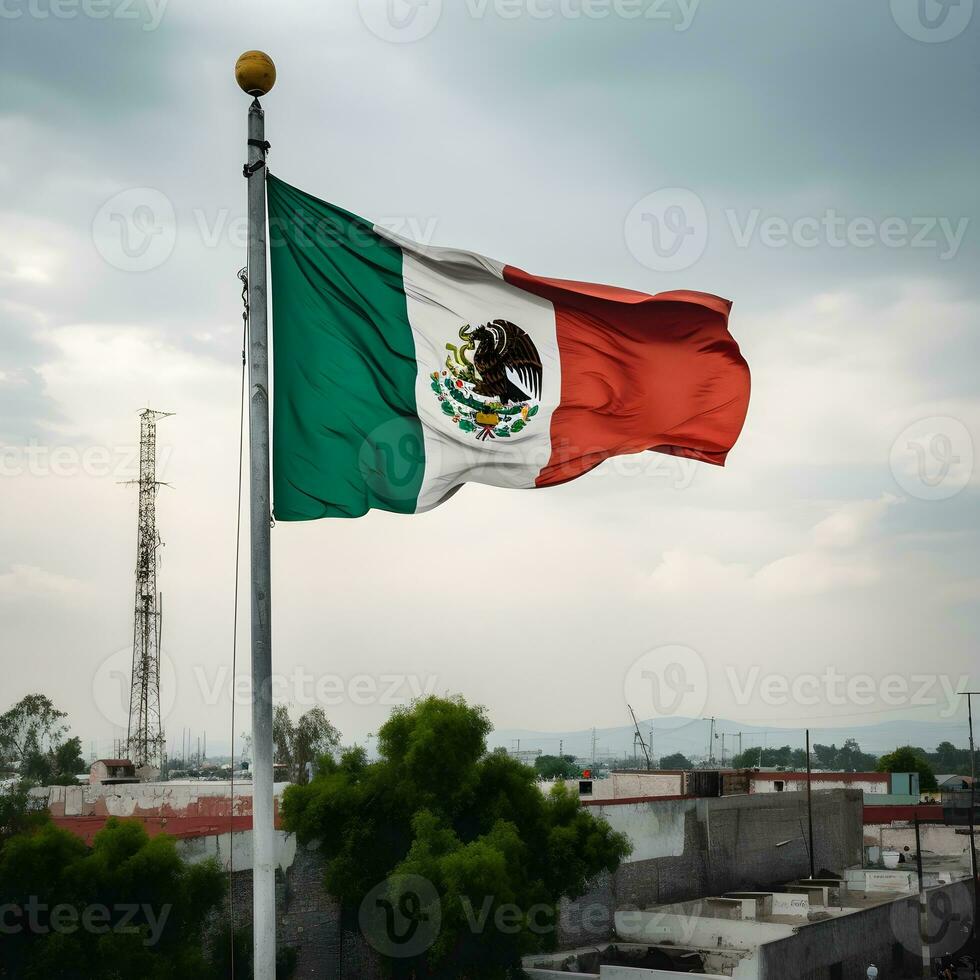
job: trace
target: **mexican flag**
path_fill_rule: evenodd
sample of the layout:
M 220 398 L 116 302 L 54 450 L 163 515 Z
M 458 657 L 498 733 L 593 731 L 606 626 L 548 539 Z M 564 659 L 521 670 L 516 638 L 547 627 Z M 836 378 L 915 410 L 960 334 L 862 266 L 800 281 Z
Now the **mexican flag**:
M 611 456 L 653 450 L 721 465 L 739 435 L 747 411 L 749 370 L 726 326 L 731 302 L 709 294 L 678 291 L 650 295 L 614 287 L 539 277 L 468 251 L 418 245 L 269 176 L 268 189 L 273 326 L 273 498 L 278 521 L 361 516 L 371 509 L 417 514 L 439 505 L 469 481 L 509 488 L 548 487 L 580 476 Z

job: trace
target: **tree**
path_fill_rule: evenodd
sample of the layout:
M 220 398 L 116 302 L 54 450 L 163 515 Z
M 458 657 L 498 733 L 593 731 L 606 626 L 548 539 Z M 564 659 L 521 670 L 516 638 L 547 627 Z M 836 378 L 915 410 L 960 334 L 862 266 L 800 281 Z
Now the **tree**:
M 20 780 L 35 785 L 70 785 L 75 783 L 77 774 L 86 768 L 81 752 L 81 739 L 67 738 L 68 728 L 65 712 L 58 710 L 45 695 L 33 694 L 25 697 L 0 717 L 0 767 L 16 768 Z
M 689 770 L 694 768 L 693 762 L 681 753 L 677 752 L 660 757 L 658 769 L 669 770 L 675 769 L 684 770 Z
M 837 755 L 837 767 L 845 771 L 873 771 L 877 767 L 878 759 L 875 755 L 863 752 L 855 739 L 847 738 Z
M 959 751 L 950 741 L 943 741 L 937 747 L 933 757 L 939 771 L 946 773 L 955 773 L 957 765 L 959 764 Z
M 943 741 L 936 749 L 935 753 L 925 753 L 935 772 L 958 775 L 968 775 L 972 771 L 969 748 L 958 748 L 948 741 Z
M 541 755 L 535 759 L 534 768 L 539 777 L 546 780 L 567 779 L 575 779 L 581 777 L 581 768 L 576 764 L 574 755 L 564 755 L 560 756 L 550 755 Z
M 277 762 L 288 767 L 291 781 L 304 785 L 308 780 L 308 768 L 339 746 L 340 740 L 339 732 L 328 720 L 322 708 L 314 707 L 302 715 L 295 724 L 291 720 L 287 705 L 280 704 L 275 707 L 273 723 L 273 737 Z
M 732 768 L 777 767 L 788 769 L 805 768 L 806 763 L 804 749 L 792 749 L 788 744 L 781 747 L 768 747 L 761 750 L 757 748 L 751 748 L 735 755 L 732 760 Z
M 897 748 L 891 753 L 882 756 L 878 762 L 878 771 L 893 773 L 900 772 L 918 772 L 920 790 L 927 791 L 938 789 L 938 785 L 935 776 L 924 751 L 920 748 L 908 745 Z
M 55 778 L 61 780 L 75 782 L 74 777 L 88 769 L 81 752 L 81 739 L 76 736 L 62 743 L 54 752 L 53 767 Z
M 64 721 L 66 713 L 55 708 L 50 699 L 41 694 L 29 694 L 0 716 L 0 764 L 7 765 L 16 764 L 21 765 L 34 754 L 44 754 L 60 745 L 68 729 Z
M 123 977 L 140 977 L 149 980 L 182 980 L 186 977 L 215 978 L 219 976 L 202 952 L 202 927 L 209 913 L 220 904 L 226 880 L 216 862 L 187 865 L 177 855 L 173 839 L 163 835 L 150 839 L 139 823 L 110 820 L 89 847 L 69 832 L 47 822 L 12 835 L 0 849 L 0 906 L 8 910 L 3 921 L 7 928 L 0 949 L 0 975 L 36 980 L 113 980 Z
M 0 853 L 6 841 L 19 834 L 29 833 L 39 828 L 50 820 L 50 815 L 46 808 L 33 805 L 25 783 L 20 783 L 0 792 Z
M 375 935 L 372 915 L 403 913 L 411 921 L 404 935 L 415 935 L 419 928 L 431 929 L 419 947 L 400 948 L 385 961 L 395 977 L 500 978 L 519 974 L 521 956 L 553 942 L 559 899 L 582 895 L 597 872 L 613 872 L 630 848 L 628 839 L 597 818 L 559 783 L 547 796 L 540 791 L 535 771 L 501 753 L 486 753 L 486 739 L 491 727 L 482 708 L 470 706 L 461 698 L 430 697 L 396 710 L 378 732 L 379 761 L 368 763 L 363 750 L 346 751 L 336 763 L 329 759 L 309 785 L 287 788 L 282 805 L 284 824 L 304 842 L 317 842 L 326 866 L 325 885 L 340 900 L 346 922 L 357 922 L 380 951 L 392 952 Z

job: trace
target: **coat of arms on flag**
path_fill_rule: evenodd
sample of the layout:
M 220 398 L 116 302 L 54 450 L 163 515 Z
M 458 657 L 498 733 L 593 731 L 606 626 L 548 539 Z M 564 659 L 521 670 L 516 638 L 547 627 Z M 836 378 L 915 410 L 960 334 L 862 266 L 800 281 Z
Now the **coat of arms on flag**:
M 447 343 L 448 356 L 443 370 L 432 372 L 432 388 L 442 406 L 442 410 L 463 433 L 475 433 L 478 440 L 505 438 L 520 433 L 537 413 L 542 384 L 542 367 L 540 358 L 531 338 L 517 324 L 501 319 L 496 319 L 472 329 L 467 323 L 459 331 L 460 344 Z

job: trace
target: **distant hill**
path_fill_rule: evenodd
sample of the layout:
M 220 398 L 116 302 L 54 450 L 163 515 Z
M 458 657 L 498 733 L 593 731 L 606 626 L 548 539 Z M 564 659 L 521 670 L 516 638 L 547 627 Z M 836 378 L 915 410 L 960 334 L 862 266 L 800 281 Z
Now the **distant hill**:
M 965 719 L 954 718 L 948 721 L 921 721 L 893 720 L 872 724 L 811 728 L 811 742 L 840 745 L 849 737 L 856 739 L 863 751 L 879 755 L 905 744 L 920 746 L 931 752 L 944 739 L 961 748 L 969 747 Z M 529 729 L 500 729 L 491 732 L 488 742 L 490 748 L 501 746 L 509 749 L 536 750 L 557 755 L 560 747 L 564 753 L 588 760 L 592 757 L 592 729 L 547 732 Z M 709 721 L 702 719 L 673 717 L 640 722 L 646 739 L 653 727 L 653 758 L 680 752 L 696 761 L 705 757 L 708 743 Z M 725 760 L 739 750 L 738 738 L 729 733 L 743 732 L 741 749 L 787 746 L 802 748 L 805 743 L 804 729 L 750 725 L 718 717 L 715 723 L 717 732 L 725 734 Z M 601 760 L 632 755 L 634 730 L 630 725 L 596 729 L 596 758 Z M 229 750 L 227 740 L 208 736 L 209 759 L 226 758 Z M 366 746 L 371 757 L 376 753 L 376 739 L 353 734 L 349 740 Z M 722 743 L 719 737 L 715 742 L 715 758 L 720 761 Z

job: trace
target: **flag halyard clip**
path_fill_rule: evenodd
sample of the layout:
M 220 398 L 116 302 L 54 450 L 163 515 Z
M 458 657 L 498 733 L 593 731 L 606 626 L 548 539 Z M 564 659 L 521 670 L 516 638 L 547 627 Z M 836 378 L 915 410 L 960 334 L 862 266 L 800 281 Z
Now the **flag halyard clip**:
M 258 140 L 249 138 L 246 145 L 258 147 L 262 150 L 263 154 L 263 158 L 250 165 L 246 163 L 243 167 L 243 177 L 249 178 L 260 169 L 266 165 L 264 155 L 271 149 L 271 144 L 266 140 Z

